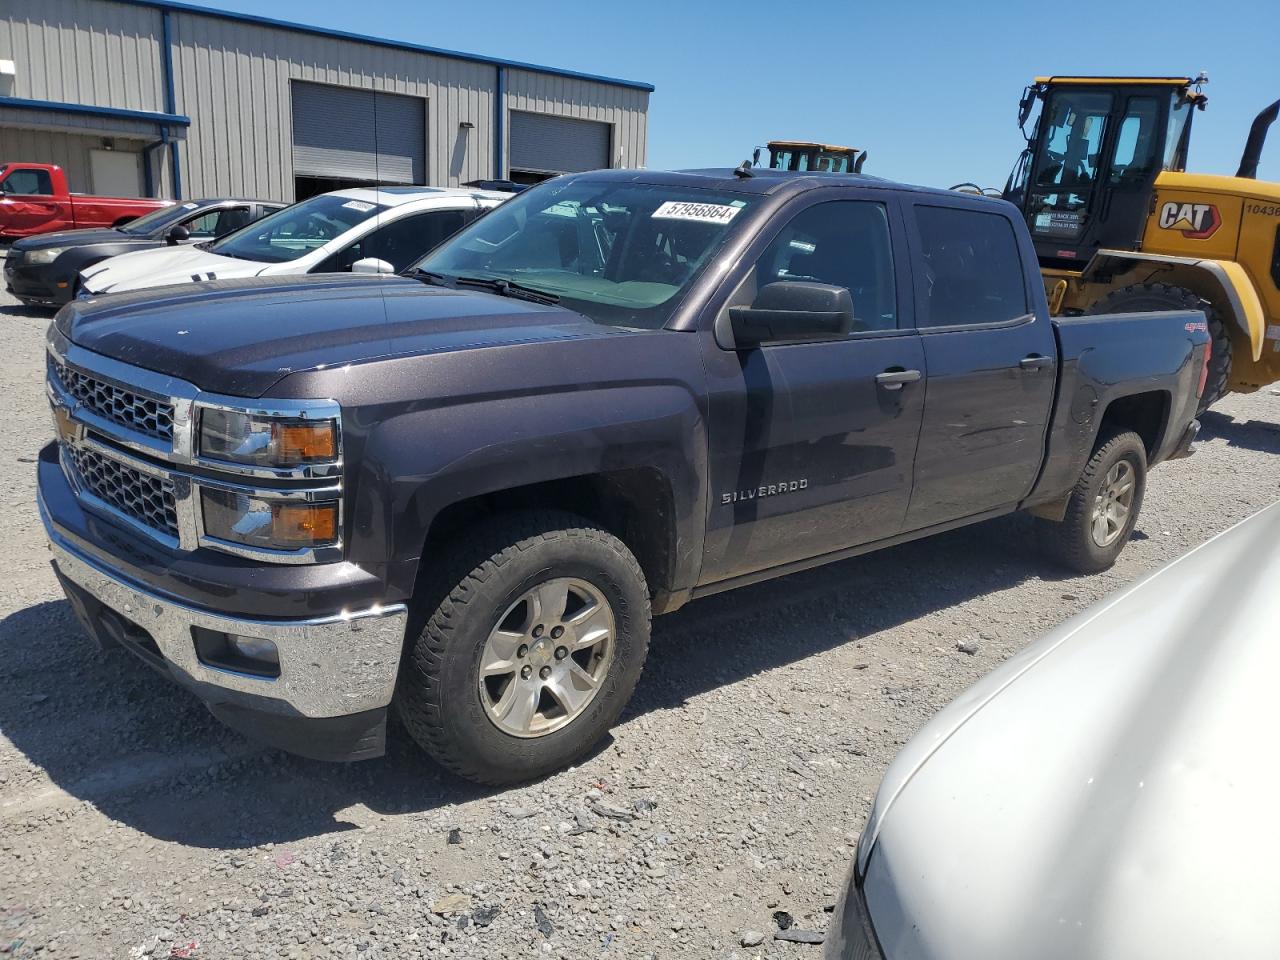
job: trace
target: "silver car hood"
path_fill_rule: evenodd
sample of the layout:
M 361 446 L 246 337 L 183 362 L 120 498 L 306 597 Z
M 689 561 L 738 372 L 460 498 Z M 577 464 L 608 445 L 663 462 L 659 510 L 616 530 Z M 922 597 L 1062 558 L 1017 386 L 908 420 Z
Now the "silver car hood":
M 1143 958 L 1280 957 L 1280 709 L 1280 508 L 1278 503 L 1069 621 L 984 678 L 929 723 L 904 749 L 885 776 L 860 853 L 867 899 L 887 957 L 959 960 L 1139 960 Z

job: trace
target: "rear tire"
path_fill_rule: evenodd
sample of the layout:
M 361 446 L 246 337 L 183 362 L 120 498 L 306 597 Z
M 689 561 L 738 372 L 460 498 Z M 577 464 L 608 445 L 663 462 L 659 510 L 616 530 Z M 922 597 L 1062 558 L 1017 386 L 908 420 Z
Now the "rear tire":
M 1199 310 L 1205 312 L 1211 341 L 1211 351 L 1207 381 L 1196 412 L 1202 413 L 1227 392 L 1232 360 L 1232 345 L 1224 320 L 1212 303 L 1186 288 L 1160 283 L 1146 283 L 1133 285 L 1114 291 L 1088 309 L 1088 313 L 1139 312 L 1166 310 Z
M 409 643 L 401 669 L 396 698 L 397 712 L 414 740 L 439 763 L 466 779 L 490 785 L 521 783 L 548 774 L 579 760 L 606 734 L 633 693 L 648 650 L 651 608 L 644 575 L 634 556 L 619 539 L 577 516 L 558 512 L 509 514 L 486 522 L 435 554 L 446 562 L 422 583 Z
M 1144 496 L 1147 471 L 1146 449 L 1140 437 L 1132 431 L 1118 430 L 1101 437 L 1072 492 L 1063 521 L 1038 520 L 1043 549 L 1055 561 L 1079 573 L 1098 573 L 1113 565 L 1131 536 L 1139 515 Z

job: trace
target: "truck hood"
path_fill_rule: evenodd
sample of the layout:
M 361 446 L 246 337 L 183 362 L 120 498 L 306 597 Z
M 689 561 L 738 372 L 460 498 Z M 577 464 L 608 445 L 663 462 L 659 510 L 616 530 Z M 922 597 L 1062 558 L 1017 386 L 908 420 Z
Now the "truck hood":
M 891 958 L 1132 960 L 1136 957 L 1280 957 L 1280 891 L 1273 874 L 1280 857 L 1280 822 L 1275 809 L 1280 781 L 1273 736 L 1280 723 L 1277 580 L 1280 576 L 1280 504 L 1276 504 L 1058 628 L 982 680 L 914 737 L 887 772 L 859 858 L 867 873 L 865 891 L 886 955 Z
M 516 300 L 482 292 L 430 287 L 405 277 L 334 275 L 210 282 L 72 301 L 54 319 L 59 332 L 73 342 L 96 353 L 193 383 L 204 391 L 258 398 L 282 378 L 297 371 L 354 364 L 386 357 L 538 341 L 602 336 L 617 332 L 563 308 Z
M 134 242 L 155 243 L 155 241 L 143 236 L 134 236 L 112 228 L 95 228 L 54 232 L 20 239 L 13 244 L 13 249 L 25 251 L 62 247 L 70 247 L 104 243 L 117 244 Z
M 115 293 L 155 287 L 223 279 L 254 277 L 276 264 L 220 256 L 191 246 L 164 247 L 128 253 L 113 257 L 83 272 L 85 290 L 92 293 Z

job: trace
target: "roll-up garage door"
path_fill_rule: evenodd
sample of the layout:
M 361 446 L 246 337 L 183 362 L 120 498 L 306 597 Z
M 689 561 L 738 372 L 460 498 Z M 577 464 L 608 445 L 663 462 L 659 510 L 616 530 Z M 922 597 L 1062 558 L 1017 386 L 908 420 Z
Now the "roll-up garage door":
M 425 184 L 425 98 L 296 81 L 292 82 L 293 127 L 293 159 L 295 175 L 410 184 Z
M 610 124 L 521 111 L 511 111 L 509 116 L 510 138 L 510 167 L 514 170 L 554 173 L 578 172 L 610 167 Z

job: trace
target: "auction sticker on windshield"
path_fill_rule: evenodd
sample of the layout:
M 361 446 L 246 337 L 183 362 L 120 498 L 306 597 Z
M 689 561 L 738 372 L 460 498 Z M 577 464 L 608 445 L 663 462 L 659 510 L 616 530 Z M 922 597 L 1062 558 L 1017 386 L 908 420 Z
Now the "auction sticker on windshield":
M 362 213 L 368 212 L 374 208 L 375 204 L 354 200 L 350 200 L 343 204 L 343 208 L 350 209 Z
M 666 201 L 657 208 L 651 216 L 656 219 L 670 219 L 722 224 L 727 224 L 739 213 L 742 207 L 724 204 Z

